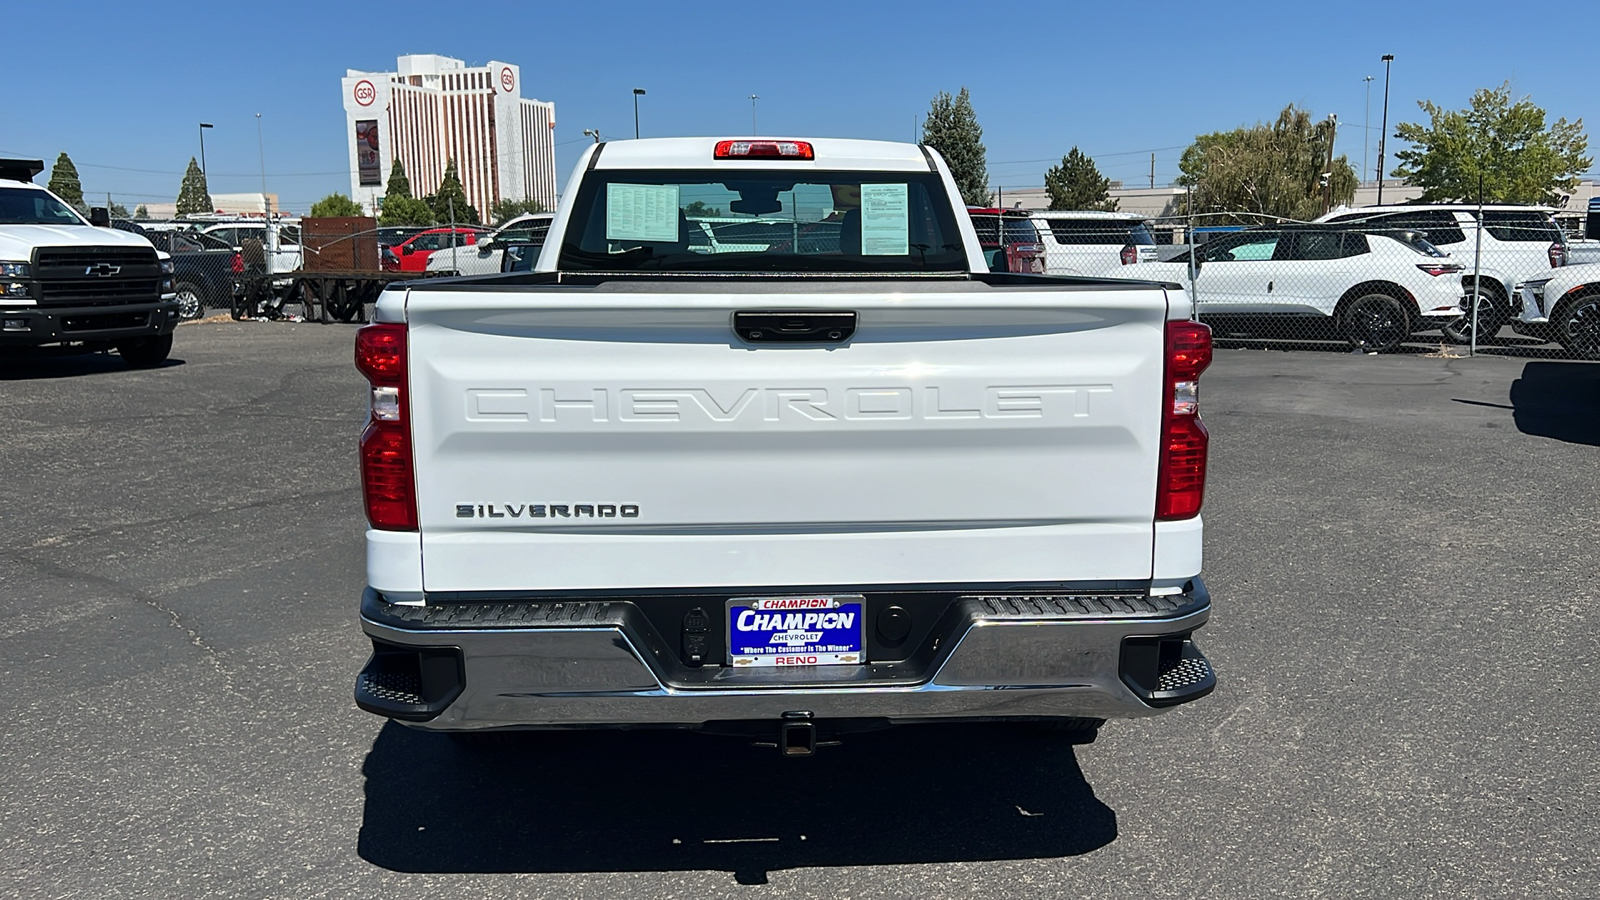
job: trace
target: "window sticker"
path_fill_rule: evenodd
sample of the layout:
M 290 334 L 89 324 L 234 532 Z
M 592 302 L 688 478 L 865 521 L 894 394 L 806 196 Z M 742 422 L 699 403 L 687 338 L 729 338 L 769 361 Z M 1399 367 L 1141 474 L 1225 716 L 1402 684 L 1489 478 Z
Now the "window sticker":
M 860 189 L 861 207 L 862 255 L 909 255 L 908 230 L 908 186 L 904 183 L 893 184 L 863 184 Z
M 679 239 L 679 185 L 641 185 L 610 183 L 607 188 L 606 236 L 607 240 L 632 240 L 676 243 Z

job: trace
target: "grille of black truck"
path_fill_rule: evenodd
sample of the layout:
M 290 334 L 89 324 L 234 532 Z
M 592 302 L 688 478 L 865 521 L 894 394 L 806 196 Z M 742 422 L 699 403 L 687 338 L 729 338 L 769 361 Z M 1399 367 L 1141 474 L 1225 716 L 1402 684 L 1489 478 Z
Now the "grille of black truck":
M 33 274 L 38 284 L 38 302 L 43 305 L 99 306 L 158 301 L 160 297 L 161 272 L 155 250 L 126 247 L 58 247 L 37 249 Z
M 114 313 L 74 316 L 66 316 L 61 319 L 61 327 L 63 331 L 71 332 L 137 328 L 149 326 L 150 312 Z

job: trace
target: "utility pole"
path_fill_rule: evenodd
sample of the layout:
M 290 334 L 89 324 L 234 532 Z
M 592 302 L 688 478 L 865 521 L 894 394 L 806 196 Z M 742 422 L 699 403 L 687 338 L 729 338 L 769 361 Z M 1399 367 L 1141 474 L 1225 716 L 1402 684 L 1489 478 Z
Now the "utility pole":
M 758 135 L 757 124 L 757 105 L 758 95 L 752 94 L 748 96 L 751 102 L 752 122 L 752 136 Z
M 1326 160 L 1323 176 L 1325 198 L 1324 213 L 1331 211 L 1332 199 L 1332 189 L 1331 185 L 1333 152 L 1336 139 L 1338 121 L 1336 114 L 1328 114 L 1328 138 Z
M 645 90 L 641 88 L 632 89 L 634 104 L 636 139 L 640 138 L 639 117 L 638 98 L 646 94 Z
M 1149 183 L 1150 188 L 1154 190 L 1155 184 L 1155 154 L 1153 151 L 1151 154 L 1150 166 Z
M 1390 68 L 1395 55 L 1385 53 L 1380 59 L 1385 62 L 1386 70 L 1382 122 L 1378 152 L 1377 187 L 1377 204 L 1382 206 L 1384 179 L 1383 173 L 1387 132 L 1387 119 L 1390 79 Z
M 1364 180 L 1368 172 L 1370 143 L 1370 101 L 1371 83 L 1375 77 L 1368 75 L 1363 78 L 1366 89 L 1366 96 L 1363 127 L 1363 164 L 1361 176 L 1357 182 Z

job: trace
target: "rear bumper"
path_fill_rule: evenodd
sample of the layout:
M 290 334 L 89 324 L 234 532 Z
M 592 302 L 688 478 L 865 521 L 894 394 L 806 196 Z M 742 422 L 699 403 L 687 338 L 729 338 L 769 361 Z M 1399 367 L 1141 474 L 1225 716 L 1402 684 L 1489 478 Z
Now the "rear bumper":
M 974 594 L 955 597 L 913 657 L 892 663 L 782 670 L 684 669 L 663 637 L 631 601 L 453 603 L 426 607 L 389 604 L 369 588 L 362 599 L 361 624 L 375 652 L 357 679 L 356 702 L 364 710 L 429 729 L 448 730 L 518 727 L 701 727 L 714 722 L 773 720 L 802 711 L 817 719 L 875 719 L 895 723 L 942 720 L 1059 717 L 1120 718 L 1147 716 L 1206 695 L 1215 687 L 1215 673 L 1189 637 L 1210 615 L 1209 595 L 1197 578 L 1187 593 L 1154 597 L 1131 593 Z
M 174 298 L 153 302 L 73 307 L 21 307 L 0 309 L 0 346 L 35 346 L 63 343 L 90 342 L 112 342 L 133 338 L 164 335 L 172 332 L 178 321 L 178 304 Z

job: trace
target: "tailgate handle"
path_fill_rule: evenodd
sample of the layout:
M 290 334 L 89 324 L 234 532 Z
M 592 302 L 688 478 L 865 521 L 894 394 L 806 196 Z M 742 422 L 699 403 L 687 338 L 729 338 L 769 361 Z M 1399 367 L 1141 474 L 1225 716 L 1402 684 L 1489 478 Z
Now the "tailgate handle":
M 759 311 L 736 311 L 733 315 L 733 329 L 740 338 L 751 343 L 813 343 L 836 344 L 845 342 L 852 336 L 856 328 L 858 314 L 854 311 L 820 310 L 763 310 Z

